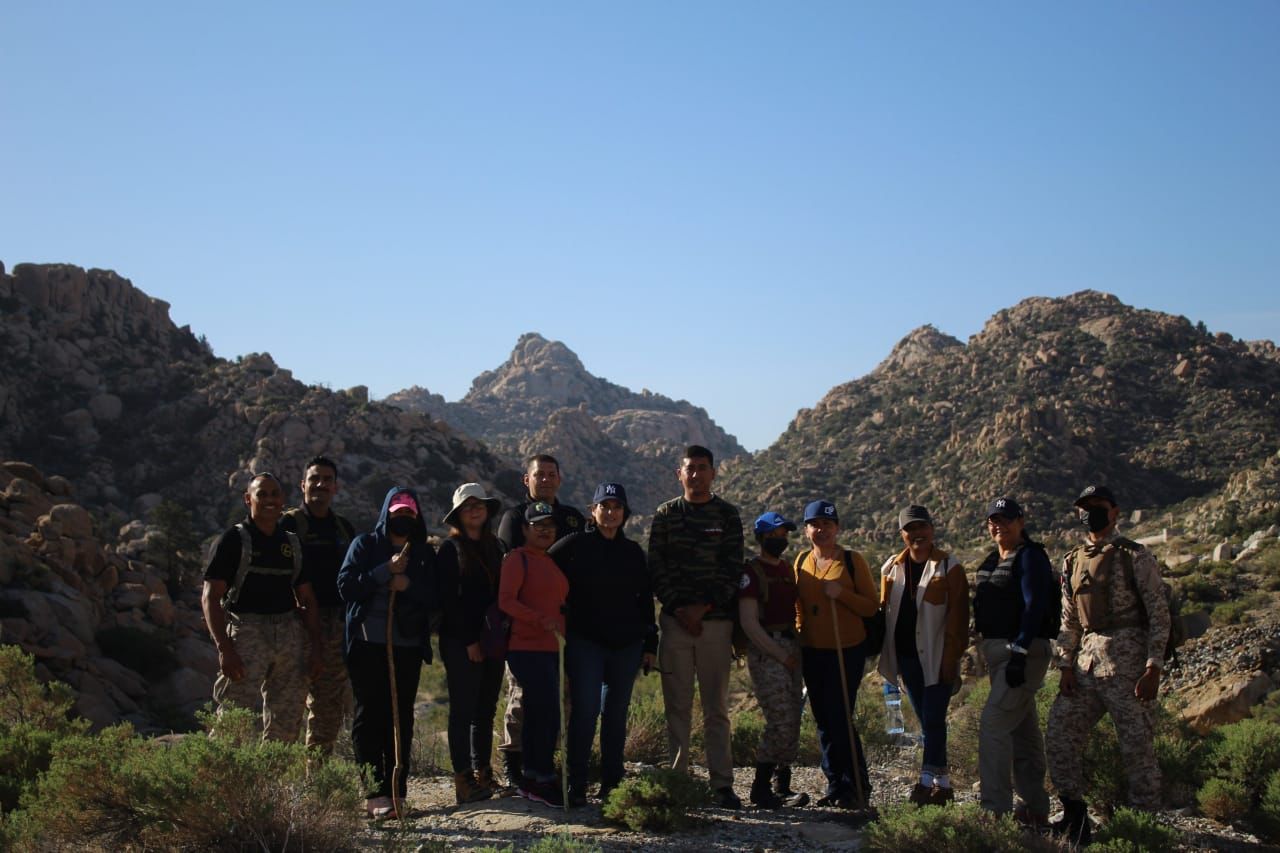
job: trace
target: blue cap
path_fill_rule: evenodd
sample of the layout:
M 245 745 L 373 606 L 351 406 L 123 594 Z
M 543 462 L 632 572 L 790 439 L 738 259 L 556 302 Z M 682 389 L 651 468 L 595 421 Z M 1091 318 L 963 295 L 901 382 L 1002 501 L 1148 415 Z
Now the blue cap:
M 807 523 L 816 519 L 826 519 L 838 523 L 838 517 L 835 506 L 831 502 L 823 500 L 815 500 L 806 505 L 804 512 L 804 522 Z
M 532 524 L 543 519 L 554 517 L 554 509 L 550 504 L 541 501 L 537 501 L 528 505 L 524 515 L 526 523 Z
M 1019 504 L 1012 497 L 998 497 L 989 504 L 987 518 L 999 516 L 1009 519 L 1014 519 L 1023 517 L 1024 513 Z
M 621 484 L 612 482 L 606 482 L 598 485 L 595 490 L 591 503 L 593 506 L 599 504 L 606 500 L 612 499 L 620 502 L 624 509 L 628 508 L 628 504 L 625 489 Z
M 753 530 L 755 535 L 762 535 L 781 528 L 791 531 L 795 531 L 798 527 L 778 513 L 770 511 L 761 515 L 755 520 Z

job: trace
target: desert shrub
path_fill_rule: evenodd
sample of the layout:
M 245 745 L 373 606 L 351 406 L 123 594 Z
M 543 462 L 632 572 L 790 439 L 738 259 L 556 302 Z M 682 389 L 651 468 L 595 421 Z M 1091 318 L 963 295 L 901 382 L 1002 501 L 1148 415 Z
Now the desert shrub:
M 115 848 L 133 846 L 151 849 L 193 848 L 330 849 L 349 849 L 356 831 L 361 797 L 357 770 L 342 760 L 308 763 L 308 753 L 302 745 L 260 741 L 252 713 L 240 710 L 219 717 L 216 735 L 192 734 L 170 744 L 137 738 L 129 725 L 114 726 L 95 736 L 75 736 L 56 745 L 50 768 L 39 784 L 37 794 L 23 800 L 41 838 L 57 846 L 99 845 Z
M 1204 754 L 1203 741 L 1199 738 L 1192 737 L 1170 725 L 1169 730 L 1158 733 L 1154 743 L 1154 750 L 1161 773 L 1163 802 L 1168 806 L 1179 807 L 1187 805 L 1193 801 L 1198 787 L 1204 780 Z
M 1196 573 L 1182 579 L 1178 585 L 1178 590 L 1187 601 L 1203 603 L 1222 601 L 1224 596 L 1219 587 L 1207 578 Z
M 160 680 L 180 668 L 180 663 L 160 633 L 129 626 L 117 626 L 99 631 L 96 636 L 97 642 L 106 656 L 141 674 L 150 681 Z
M 757 749 L 764 731 L 765 724 L 762 711 L 757 708 L 740 710 L 732 719 L 731 749 L 734 766 L 747 767 L 754 765 Z
M 644 830 L 662 832 L 669 832 L 688 828 L 694 821 L 689 811 L 710 803 L 710 789 L 705 783 L 682 772 L 670 769 L 654 769 L 625 780 L 613 790 L 602 808 L 602 815 L 609 822 L 624 825 L 635 831 Z
M 1243 817 L 1248 813 L 1250 805 L 1249 794 L 1245 787 L 1238 782 L 1215 777 L 1208 780 L 1201 788 L 1197 795 L 1200 811 L 1207 816 L 1224 823 L 1230 823 Z
M 1211 610 L 1211 618 L 1214 625 L 1232 625 L 1252 622 L 1256 620 L 1256 611 L 1269 609 L 1271 598 L 1266 592 L 1255 592 L 1243 598 L 1219 604 Z
M 62 739 L 84 733 L 88 727 L 87 722 L 69 717 L 74 698 L 69 686 L 58 682 L 42 685 L 34 675 L 34 658 L 15 646 L 0 646 L 0 813 L 13 811 L 18 805 L 23 794 L 34 785 L 39 775 L 49 768 L 54 746 Z
M 1251 803 L 1258 802 L 1271 775 L 1280 768 L 1280 724 L 1253 719 L 1246 719 L 1239 722 L 1220 727 L 1214 732 L 1209 761 L 1214 776 L 1239 784 L 1248 793 Z
M 628 710 L 628 729 L 623 754 L 630 760 L 648 764 L 657 764 L 667 760 L 668 751 L 665 714 L 657 678 L 640 678 L 636 684 Z
M 1257 811 L 1257 818 L 1256 822 L 1259 830 L 1272 842 L 1280 840 L 1280 771 L 1272 773 L 1264 789 Z
M 945 850 L 957 853 L 1017 853 L 1034 848 L 1025 840 L 1016 822 L 1008 815 L 998 817 L 972 804 L 948 806 L 931 806 L 917 807 L 911 804 L 895 804 L 882 810 L 877 821 L 868 825 L 863 836 L 868 849 L 890 853 L 915 853 L 920 850 Z
M 577 839 L 567 833 L 544 836 L 528 848 L 528 853 L 600 853 L 602 848 L 597 844 L 587 840 Z
M 1117 851 L 1164 851 L 1174 849 L 1178 840 L 1178 831 L 1163 824 L 1152 813 L 1120 807 L 1098 833 L 1097 840 L 1103 849 L 1113 849 Z
M 447 728 L 448 705 L 434 703 L 426 706 L 424 713 L 415 713 L 414 734 L 410 749 L 409 773 L 415 776 L 437 776 L 451 774 L 452 770 L 448 751 Z M 432 668 L 424 666 L 424 671 Z

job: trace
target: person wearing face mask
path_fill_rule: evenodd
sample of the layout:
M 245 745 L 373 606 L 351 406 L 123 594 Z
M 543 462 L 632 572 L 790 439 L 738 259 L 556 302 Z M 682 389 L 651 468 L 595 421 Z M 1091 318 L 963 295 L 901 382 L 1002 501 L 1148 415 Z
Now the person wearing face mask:
M 416 494 L 411 489 L 392 487 L 388 492 L 373 532 L 359 535 L 352 543 L 337 576 L 338 592 L 346 606 L 345 654 L 354 697 L 352 736 L 356 763 L 370 768 L 366 810 L 371 817 L 395 816 L 392 798 L 393 769 L 408 767 L 413 729 L 413 711 L 422 662 L 431 663 L 430 614 L 436 607 L 435 554 L 428 542 Z M 391 644 L 400 734 L 400 755 L 397 763 L 392 707 L 391 661 L 387 650 Z M 396 781 L 398 801 L 407 794 L 407 780 L 403 772 Z
M 1156 698 L 1171 620 L 1157 561 L 1146 548 L 1118 534 L 1119 506 L 1110 488 L 1092 485 L 1083 490 L 1074 504 L 1087 531 L 1085 541 L 1064 557 L 1062 579 L 1062 629 L 1058 639 L 1061 685 L 1049 715 L 1047 753 L 1051 777 L 1064 805 L 1064 817 L 1053 828 L 1078 844 L 1088 843 L 1091 833 L 1083 795 L 1086 788 L 1082 758 L 1089 734 L 1104 713 L 1109 713 L 1115 725 L 1127 775 L 1129 802 L 1135 807 L 1152 811 L 1160 807 L 1161 778 L 1153 747 L 1152 703 Z
M 746 657 L 753 688 L 765 719 L 765 728 L 756 751 L 756 774 L 750 793 L 750 802 L 762 808 L 806 805 L 810 799 L 807 794 L 794 792 L 790 789 L 791 767 L 797 756 L 803 699 L 803 682 L 800 647 L 795 627 L 797 590 L 794 569 L 781 558 L 788 545 L 788 533 L 797 529 L 796 525 L 776 512 L 766 512 L 755 520 L 753 529 L 760 553 L 747 562 L 741 579 L 738 600 L 739 621 L 750 642 Z M 770 788 L 776 775 L 776 788 Z
M 887 560 L 881 570 L 881 601 L 886 613 L 886 641 L 879 660 L 879 673 L 892 683 L 901 679 L 923 731 L 923 755 L 921 776 L 910 795 L 911 803 L 943 805 L 955 799 L 948 771 L 946 715 L 950 697 L 960 684 L 959 662 L 968 644 L 969 590 L 965 572 L 957 560 L 934 544 L 934 526 L 925 506 L 913 505 L 901 510 L 898 521 L 905 549 Z

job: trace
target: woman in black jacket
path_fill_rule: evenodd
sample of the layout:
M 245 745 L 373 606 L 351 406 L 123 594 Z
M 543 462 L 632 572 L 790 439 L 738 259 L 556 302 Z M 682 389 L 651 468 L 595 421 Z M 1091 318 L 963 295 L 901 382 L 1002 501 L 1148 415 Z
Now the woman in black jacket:
M 628 706 L 640 663 L 652 666 L 657 646 L 652 587 L 643 549 L 623 534 L 622 527 L 629 513 L 624 487 L 616 483 L 603 483 L 596 489 L 590 509 L 592 523 L 585 531 L 561 539 L 548 551 L 568 578 L 566 666 L 571 707 L 568 725 L 569 805 L 585 805 L 589 758 L 597 721 L 601 717 L 601 800 L 622 780 Z
M 446 673 L 449 698 L 448 739 L 454 774 L 456 802 L 460 804 L 488 799 L 497 790 L 491 765 L 493 721 L 506 665 L 502 659 L 486 659 L 480 644 L 487 609 L 496 602 L 503 548 L 489 526 L 502 505 L 498 499 L 488 497 L 480 483 L 467 483 L 455 490 L 451 509 L 442 522 L 451 528 L 451 535 L 441 544 L 437 557 L 437 573 L 442 614 L 439 646 Z

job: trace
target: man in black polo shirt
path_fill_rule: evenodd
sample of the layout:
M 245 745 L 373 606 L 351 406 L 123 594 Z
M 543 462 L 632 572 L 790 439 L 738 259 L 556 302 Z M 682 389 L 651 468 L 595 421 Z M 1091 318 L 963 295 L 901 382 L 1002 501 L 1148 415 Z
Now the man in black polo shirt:
M 250 517 L 223 533 L 204 574 L 202 604 L 206 622 L 218 650 L 220 671 L 212 693 L 220 713 L 229 703 L 254 710 L 261 696 L 263 738 L 291 742 L 298 738 L 309 675 L 318 673 L 321 664 L 319 627 L 313 590 L 300 558 L 298 538 L 279 527 L 285 491 L 274 474 L 255 474 L 244 496 Z M 300 607 L 310 642 L 310 658 L 305 658 L 307 643 L 296 609 Z
M 561 485 L 560 467 L 556 458 L 548 454 L 536 454 L 526 459 L 523 479 L 527 492 L 527 500 L 506 511 L 500 520 L 497 535 L 508 551 L 524 545 L 523 530 L 525 511 L 530 504 L 539 501 L 552 505 L 557 541 L 567 535 L 585 529 L 584 515 L 576 508 L 559 502 L 556 497 Z M 504 723 L 504 742 L 499 746 L 509 785 L 517 785 L 522 776 L 521 743 L 522 708 L 522 691 L 508 668 L 507 675 L 508 697 Z
M 354 535 L 352 524 L 330 508 L 338 488 L 337 464 L 326 456 L 316 456 L 307 463 L 301 483 L 303 506 L 285 511 L 280 523 L 282 528 L 297 535 L 302 547 L 303 565 L 313 587 L 318 606 L 318 618 L 323 646 L 321 673 L 310 680 L 307 698 L 306 746 L 325 754 L 331 754 L 343 721 L 352 706 L 351 690 L 343 655 L 345 623 L 345 606 L 338 594 L 337 575 Z

